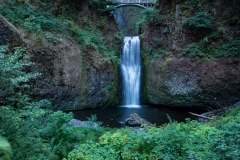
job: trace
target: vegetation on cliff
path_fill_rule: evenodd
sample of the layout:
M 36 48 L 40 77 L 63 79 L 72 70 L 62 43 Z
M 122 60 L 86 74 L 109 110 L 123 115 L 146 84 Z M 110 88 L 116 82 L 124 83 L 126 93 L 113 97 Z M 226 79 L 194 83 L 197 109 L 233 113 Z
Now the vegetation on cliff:
M 105 0 L 101 1 L 92 0 L 84 1 L 72 1 L 69 3 L 63 0 L 53 0 L 48 2 L 39 0 L 35 1 L 3 0 L 0 6 L 0 11 L 1 15 L 16 26 L 23 37 L 22 46 L 27 46 L 27 52 L 30 56 L 32 61 L 36 62 L 38 66 L 34 68 L 42 73 L 40 83 L 35 83 L 34 95 L 43 98 L 48 97 L 53 103 L 53 107 L 64 109 L 75 107 L 74 109 L 88 107 L 100 107 L 106 105 L 118 104 L 117 92 L 118 88 L 118 67 L 120 50 L 122 41 L 122 36 L 119 32 L 116 24 L 112 15 L 113 8 L 106 8 L 106 5 L 112 3 Z M 11 50 L 20 44 L 14 45 L 21 37 L 16 37 L 14 43 L 9 41 L 9 47 Z
M 240 15 L 239 8 L 240 4 L 238 0 L 228 1 L 223 0 L 217 1 L 213 0 L 209 1 L 201 0 L 157 0 L 154 8 L 144 10 L 141 15 L 142 18 L 137 25 L 140 33 L 143 40 L 142 44 L 143 48 L 142 53 L 144 62 L 146 67 L 144 95 L 145 99 L 143 103 L 158 104 L 176 106 L 215 107 L 231 105 L 239 101 L 239 85 L 240 46 L 239 32 L 240 26 Z
M 16 26 L 20 26 L 24 28 L 26 32 L 25 35 L 34 34 L 37 38 L 38 41 L 47 40 L 53 43 L 58 43 L 59 41 L 57 37 L 46 34 L 43 38 L 40 33 L 43 31 L 49 31 L 55 33 L 60 33 L 72 38 L 79 43 L 84 51 L 92 49 L 97 52 L 105 55 L 111 58 L 111 59 L 115 64 L 117 61 L 117 44 L 120 39 L 121 42 L 121 37 L 115 37 L 117 41 L 113 41 L 106 36 L 111 29 L 107 24 L 107 20 L 106 16 L 102 16 L 105 14 L 109 15 L 112 10 L 106 9 L 107 1 L 100 1 L 90 0 L 85 2 L 81 1 L 72 1 L 71 3 L 67 3 L 64 1 L 55 1 L 43 2 L 40 0 L 34 2 L 26 1 L 17 1 L 19 0 L 6 1 L 4 0 L 0 7 L 0 13 Z M 95 15 L 95 11 L 91 13 L 92 10 L 96 10 L 99 15 Z M 82 10 L 89 8 L 86 13 Z M 94 23 L 92 21 L 96 19 L 98 21 Z
M 238 1 L 227 2 L 222 0 L 217 3 L 214 1 L 208 1 L 178 0 L 167 1 L 163 0 L 157 0 L 155 7 L 142 11 L 141 19 L 137 25 L 140 30 L 142 37 L 146 40 L 145 47 L 148 51 L 148 55 L 155 57 L 160 56 L 165 53 L 159 51 L 166 50 L 172 54 L 183 54 L 187 55 L 191 58 L 203 58 L 224 57 L 228 56 L 239 57 L 240 53 L 238 48 L 240 47 L 239 40 L 239 34 L 238 29 L 240 25 L 239 11 L 236 7 L 240 5 Z

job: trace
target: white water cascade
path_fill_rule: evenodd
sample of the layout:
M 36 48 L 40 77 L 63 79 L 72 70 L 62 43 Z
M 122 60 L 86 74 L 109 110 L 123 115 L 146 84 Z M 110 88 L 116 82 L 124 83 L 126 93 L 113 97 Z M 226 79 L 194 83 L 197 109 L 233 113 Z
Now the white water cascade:
M 139 103 L 140 93 L 140 78 L 141 70 L 140 51 L 140 41 L 138 36 L 133 36 L 135 37 L 125 37 L 124 40 L 124 44 L 122 49 L 121 62 L 121 69 L 123 77 L 123 92 L 124 104 L 126 107 L 133 108 L 138 108 L 140 107 Z

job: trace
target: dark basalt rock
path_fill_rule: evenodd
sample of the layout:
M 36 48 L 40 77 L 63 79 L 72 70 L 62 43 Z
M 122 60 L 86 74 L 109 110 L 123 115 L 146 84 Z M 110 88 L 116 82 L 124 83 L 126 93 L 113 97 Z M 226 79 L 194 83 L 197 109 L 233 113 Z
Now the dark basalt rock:
M 28 36 L 24 36 L 24 30 L 16 27 L 5 19 L 3 16 L 0 16 L 0 45 L 8 45 L 9 50 L 13 52 L 15 47 L 19 47 L 21 46 L 26 48 L 26 53 L 29 57 L 31 62 L 36 64 L 28 68 L 28 71 L 41 73 L 41 76 L 37 77 L 30 85 L 31 86 L 30 90 L 33 98 L 42 99 L 47 99 L 51 101 L 55 110 L 67 110 L 87 108 L 94 108 L 118 104 L 117 92 L 115 91 L 117 87 L 116 72 L 117 65 L 112 63 L 106 56 L 92 50 L 82 51 L 81 45 L 69 39 L 63 35 L 46 32 L 45 31 L 40 33 L 44 38 L 46 34 L 57 38 L 59 42 L 56 44 L 46 41 L 43 37 L 41 41 L 37 41 L 35 34 L 29 34 Z M 109 19 L 109 23 L 114 26 L 115 22 Z M 118 29 L 116 29 L 111 32 L 117 33 Z M 115 36 L 115 34 L 109 33 L 109 36 Z M 118 27 L 111 27 L 116 28 Z
M 14 47 L 25 46 L 25 44 L 22 38 L 20 33 L 19 32 L 16 27 L 11 24 L 5 19 L 1 16 L 0 17 L 0 45 L 9 45 L 9 49 L 12 50 Z
M 126 119 L 125 124 L 129 126 L 143 126 L 141 125 L 153 126 L 153 124 L 152 124 L 148 121 L 140 117 L 138 114 L 134 113 L 130 115 L 130 117 Z

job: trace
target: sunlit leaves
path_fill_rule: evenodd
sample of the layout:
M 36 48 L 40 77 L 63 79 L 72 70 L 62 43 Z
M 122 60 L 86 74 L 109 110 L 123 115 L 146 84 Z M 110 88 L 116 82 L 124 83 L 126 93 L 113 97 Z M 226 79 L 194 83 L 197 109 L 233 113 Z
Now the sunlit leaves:
M 233 118 L 227 119 L 228 123 L 222 123 L 222 120 L 216 121 L 215 125 L 211 124 L 202 124 L 196 121 L 187 120 L 187 123 L 178 123 L 173 121 L 159 128 L 154 127 L 150 128 L 147 127 L 138 129 L 139 130 L 120 129 L 113 133 L 107 132 L 100 137 L 98 142 L 89 141 L 76 147 L 74 150 L 69 153 L 68 158 L 69 160 L 88 159 L 157 159 L 177 159 L 181 160 L 190 159 L 232 159 L 239 156 L 239 123 L 240 117 L 235 114 Z M 234 111 L 239 113 L 239 109 Z M 230 115 L 225 117 L 232 116 Z

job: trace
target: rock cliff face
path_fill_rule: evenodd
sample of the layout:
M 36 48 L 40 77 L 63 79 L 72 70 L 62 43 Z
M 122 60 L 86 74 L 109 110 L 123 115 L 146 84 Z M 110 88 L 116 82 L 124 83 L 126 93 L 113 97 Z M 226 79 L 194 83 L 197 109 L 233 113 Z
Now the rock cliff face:
M 148 78 L 149 92 L 149 97 L 148 102 L 155 104 L 160 104 L 172 106 L 186 106 L 184 107 L 210 106 L 229 105 L 239 101 L 239 87 L 240 81 L 239 77 L 240 73 L 240 61 L 233 58 L 228 58 L 219 60 L 211 61 L 197 61 L 193 62 L 186 58 L 169 57 L 164 59 L 158 59 L 151 63 L 148 68 L 149 72 Z
M 196 107 L 219 106 L 230 105 L 240 100 L 240 52 L 240 10 L 239 12 L 240 2 L 236 0 L 229 1 L 225 0 L 216 1 L 196 0 L 157 0 L 153 16 L 149 11 L 150 17 L 147 21 L 149 23 L 141 28 L 142 34 L 142 52 L 144 63 L 144 79 L 142 99 L 142 103 L 162 105 Z M 93 49 L 86 49 L 72 38 L 62 34 L 43 31 L 37 36 L 33 34 L 25 35 L 25 31 L 19 26 L 15 27 L 0 16 L 0 45 L 6 45 L 7 43 L 12 51 L 15 46 L 23 46 L 27 48 L 27 53 L 32 61 L 37 64 L 30 70 L 42 73 L 41 77 L 32 83 L 32 92 L 34 97 L 39 98 L 46 98 L 52 101 L 56 109 L 72 109 L 100 107 L 118 104 L 118 69 L 117 64 L 112 62 L 111 58 Z M 75 12 L 82 11 L 82 15 L 86 15 L 91 16 L 82 20 L 82 25 L 87 23 L 98 26 L 98 30 L 104 39 L 102 43 L 111 44 L 117 39 L 119 31 L 114 19 L 106 16 L 107 26 L 104 20 L 99 20 L 98 14 L 90 11 L 87 5 L 76 6 Z M 44 38 L 46 35 L 57 38 L 59 43 L 51 43 Z M 185 23 L 190 18 L 191 22 Z M 120 51 L 120 45 L 116 48 Z M 60 14 L 61 10 L 55 13 Z
M 212 51 L 228 42 L 235 40 L 239 40 L 239 31 L 240 27 L 239 22 L 240 13 L 238 9 L 240 5 L 239 1 L 228 1 L 224 0 L 218 1 L 211 1 L 199 0 L 194 2 L 190 0 L 174 1 L 158 0 L 155 7 L 155 22 L 150 22 L 142 29 L 143 35 L 143 41 L 145 69 L 145 83 L 143 103 L 177 106 L 202 107 L 213 106 L 217 107 L 222 106 L 232 105 L 240 100 L 240 58 L 239 46 L 235 46 L 236 51 L 233 55 L 217 56 L 213 56 Z M 186 25 L 187 18 L 190 18 L 200 12 L 207 13 L 212 16 L 213 20 L 210 27 L 197 27 Z M 203 49 L 202 53 L 197 49 L 200 45 Z M 187 46 L 189 50 L 185 53 L 184 50 Z M 212 35 L 217 35 L 217 38 L 211 38 Z M 195 21 L 193 22 L 201 24 L 201 21 Z M 220 54 L 218 50 L 213 54 Z M 225 53 L 229 52 L 225 49 Z
M 119 67 L 111 61 L 109 57 L 92 50 L 82 50 L 82 46 L 73 41 L 72 39 L 60 34 L 55 34 L 48 32 L 41 32 L 39 36 L 43 37 L 47 35 L 55 37 L 59 40 L 57 44 L 52 43 L 43 38 L 39 39 L 33 34 L 26 36 L 23 29 L 14 27 L 11 23 L 6 21 L 3 17 L 0 17 L 0 33 L 1 37 L 0 39 L 1 45 L 9 45 L 12 49 L 16 46 L 22 46 L 27 48 L 26 52 L 29 56 L 31 61 L 36 63 L 31 69 L 32 71 L 41 73 L 42 75 L 31 84 L 31 92 L 35 98 L 46 98 L 53 102 L 55 109 L 61 109 L 65 110 L 68 109 L 91 108 L 115 105 L 118 103 L 118 95 L 117 91 L 118 75 L 117 71 Z M 112 29 L 105 35 L 111 40 L 115 39 L 118 35 L 117 26 L 113 18 L 108 18 L 108 26 Z

